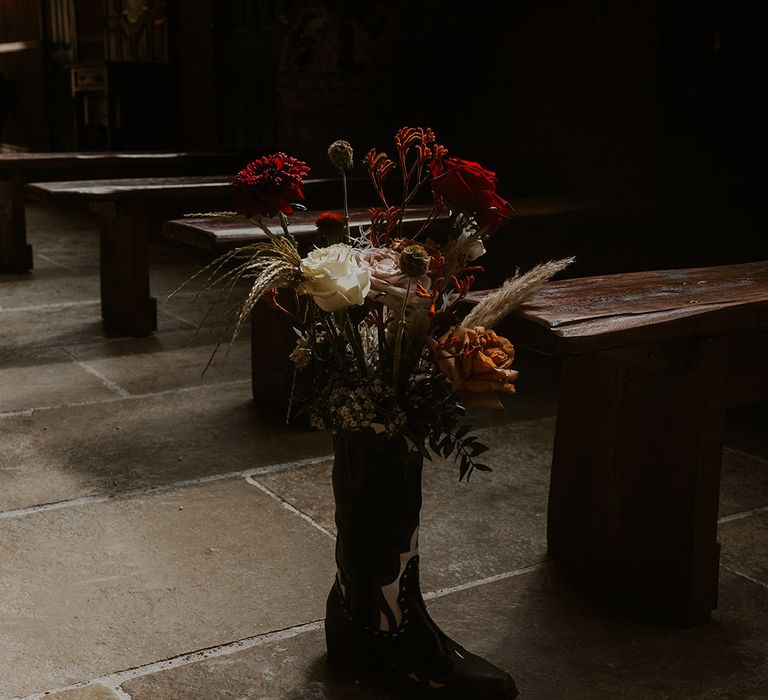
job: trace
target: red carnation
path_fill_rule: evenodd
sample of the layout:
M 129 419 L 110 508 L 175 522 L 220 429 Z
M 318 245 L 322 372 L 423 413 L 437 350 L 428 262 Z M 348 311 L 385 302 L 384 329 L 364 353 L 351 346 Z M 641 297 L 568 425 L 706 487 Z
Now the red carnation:
M 431 172 L 432 177 L 431 182 L 432 191 L 452 206 L 474 215 L 480 227 L 486 235 L 491 235 L 508 222 L 514 210 L 510 204 L 496 193 L 496 175 L 475 162 L 454 158 L 433 161 Z
M 294 213 L 290 202 L 305 200 L 302 191 L 303 179 L 309 172 L 309 168 L 305 163 L 278 151 L 278 153 L 262 157 L 252 162 L 237 174 L 232 183 L 232 200 L 234 209 L 240 214 L 250 217 L 255 216 L 274 217 L 279 211 L 288 214 Z
M 332 211 L 323 211 L 316 217 L 316 225 L 319 230 L 325 227 L 332 228 L 343 228 L 346 222 L 346 217 L 340 213 Z

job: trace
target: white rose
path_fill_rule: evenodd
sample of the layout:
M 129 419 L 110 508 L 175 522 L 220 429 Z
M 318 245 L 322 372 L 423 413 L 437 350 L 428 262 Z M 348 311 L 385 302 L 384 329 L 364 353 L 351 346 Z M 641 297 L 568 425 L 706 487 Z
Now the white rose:
M 300 268 L 305 279 L 301 286 L 303 292 L 312 295 L 320 308 L 328 312 L 337 310 L 353 304 L 361 305 L 372 286 L 370 272 L 361 268 L 352 257 L 353 250 L 349 245 L 335 244 L 324 248 L 313 250 L 302 260 Z

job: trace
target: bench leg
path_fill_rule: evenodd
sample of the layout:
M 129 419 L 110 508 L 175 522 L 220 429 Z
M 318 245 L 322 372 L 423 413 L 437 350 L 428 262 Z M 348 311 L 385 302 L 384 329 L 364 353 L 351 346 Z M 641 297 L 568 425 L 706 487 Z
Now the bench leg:
M 148 222 L 145 208 L 140 204 L 117 202 L 93 205 L 92 209 L 101 214 L 100 263 L 101 305 L 102 317 L 110 331 L 120 334 L 135 336 L 147 336 L 157 329 L 156 300 L 149 295 L 149 269 Z
M 260 301 L 251 312 L 251 344 L 252 392 L 259 414 L 265 418 L 282 424 L 286 420 L 291 389 L 294 373 L 294 366 L 289 357 L 295 346 L 298 338 L 293 330 L 291 318 Z M 296 306 L 293 294 L 281 291 L 278 298 L 281 305 L 296 314 Z
M 548 552 L 554 557 L 603 579 L 619 597 L 659 619 L 684 627 L 705 623 L 717 604 L 719 554 L 717 523 L 728 348 L 726 338 L 680 341 L 565 358 L 557 422 L 548 513 Z
M 19 178 L 12 176 L 8 179 L 0 180 L 0 271 L 18 273 L 23 273 L 33 269 L 32 247 L 26 242 L 26 227 L 23 188 L 24 182 Z

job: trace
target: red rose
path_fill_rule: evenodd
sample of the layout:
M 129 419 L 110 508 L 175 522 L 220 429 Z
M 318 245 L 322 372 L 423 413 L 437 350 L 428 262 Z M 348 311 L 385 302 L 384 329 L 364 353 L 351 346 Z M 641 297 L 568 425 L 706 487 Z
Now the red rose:
M 279 152 L 273 155 L 261 157 L 249 164 L 237 174 L 232 183 L 232 199 L 234 210 L 245 216 L 259 216 L 274 217 L 279 211 L 288 214 L 294 213 L 290 202 L 303 201 L 304 197 L 301 188 L 304 178 L 309 172 L 308 166 L 303 162 Z
M 496 193 L 496 175 L 475 162 L 454 158 L 446 158 L 441 161 L 434 161 L 431 172 L 431 183 L 432 191 L 452 206 L 474 215 L 480 227 L 486 235 L 491 235 L 508 222 L 514 210 L 510 204 Z
M 431 184 L 433 192 L 441 196 L 450 204 L 463 208 L 471 208 L 474 192 L 480 190 L 496 191 L 496 177 L 494 172 L 487 170 L 475 162 L 454 158 L 446 158 L 441 161 L 434 161 L 431 172 L 432 176 Z
M 512 206 L 495 192 L 482 190 L 475 193 L 475 197 L 473 209 L 476 220 L 478 225 L 485 235 L 490 236 L 496 233 L 499 229 L 508 224 L 515 211 Z

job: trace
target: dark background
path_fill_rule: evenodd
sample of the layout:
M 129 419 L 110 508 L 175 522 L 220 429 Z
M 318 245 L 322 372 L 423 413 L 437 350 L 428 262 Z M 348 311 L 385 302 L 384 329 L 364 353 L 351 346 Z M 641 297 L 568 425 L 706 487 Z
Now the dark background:
M 314 2 L 279 0 L 0 0 L 0 142 L 6 147 L 35 150 L 162 149 L 225 149 L 256 155 L 280 148 L 308 161 L 316 174 L 326 168 L 324 150 L 331 139 L 350 139 L 360 158 L 368 148 L 390 149 L 393 131 L 402 124 L 431 126 L 454 154 L 477 160 L 500 173 L 500 191 L 511 199 L 528 195 L 569 193 L 612 194 L 679 208 L 687 222 L 681 243 L 694 251 L 704 237 L 720 237 L 724 260 L 764 253 L 761 205 L 765 134 L 762 57 L 765 29 L 745 2 L 602 1 L 445 2 Z

